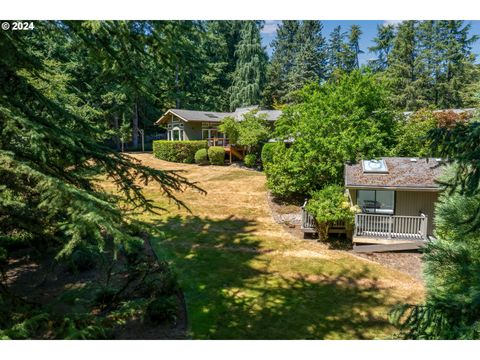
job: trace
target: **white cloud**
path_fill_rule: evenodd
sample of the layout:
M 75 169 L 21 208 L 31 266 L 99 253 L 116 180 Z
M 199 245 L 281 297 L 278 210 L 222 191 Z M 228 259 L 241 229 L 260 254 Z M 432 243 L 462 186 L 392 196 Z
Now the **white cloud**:
M 275 33 L 280 22 L 281 21 L 271 20 L 266 20 L 263 28 L 261 32 L 263 34 L 273 34 Z
M 396 26 L 402 23 L 404 21 L 402 20 L 384 20 L 383 24 L 384 26 L 388 25 L 392 25 Z

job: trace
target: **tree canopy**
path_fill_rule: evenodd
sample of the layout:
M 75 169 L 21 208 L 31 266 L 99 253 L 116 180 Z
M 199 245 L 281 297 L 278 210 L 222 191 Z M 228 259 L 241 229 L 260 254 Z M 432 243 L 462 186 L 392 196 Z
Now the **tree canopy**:
M 296 194 L 306 194 L 329 184 L 342 184 L 344 162 L 384 155 L 392 144 L 393 114 L 389 108 L 387 94 L 381 84 L 377 82 L 372 74 L 363 74 L 359 70 L 344 75 L 337 80 L 318 85 L 311 84 L 298 93 L 302 100 L 300 103 L 286 107 L 281 118 L 277 121 L 275 137 L 281 140 L 294 140 L 290 146 L 276 147 L 272 162 L 265 168 L 270 189 L 276 194 L 286 196 Z

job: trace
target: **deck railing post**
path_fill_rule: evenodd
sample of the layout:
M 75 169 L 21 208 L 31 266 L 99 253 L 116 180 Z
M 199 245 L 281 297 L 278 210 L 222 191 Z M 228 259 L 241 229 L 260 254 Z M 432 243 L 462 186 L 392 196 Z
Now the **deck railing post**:
M 422 218 L 421 233 L 422 238 L 425 239 L 427 238 L 428 220 L 428 216 L 424 214 L 422 214 Z
M 392 237 L 392 230 L 393 220 L 393 216 L 389 216 L 388 219 L 389 219 L 388 222 L 388 239 L 391 239 Z

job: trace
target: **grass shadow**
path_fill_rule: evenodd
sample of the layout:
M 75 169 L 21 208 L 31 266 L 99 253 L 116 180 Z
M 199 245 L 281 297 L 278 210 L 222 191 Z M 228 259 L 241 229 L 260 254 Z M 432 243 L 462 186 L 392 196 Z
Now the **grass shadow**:
M 393 330 L 385 317 L 392 300 L 389 290 L 381 287 L 369 266 L 352 266 L 321 258 L 293 258 L 264 247 L 262 240 L 257 238 L 253 232 L 256 224 L 251 220 L 229 217 L 222 219 L 203 218 L 191 215 L 182 216 L 177 215 L 152 223 L 156 233 L 151 242 L 157 254 L 171 261 L 179 276 L 180 283 L 185 293 L 192 337 L 202 339 L 362 339 L 388 336 Z

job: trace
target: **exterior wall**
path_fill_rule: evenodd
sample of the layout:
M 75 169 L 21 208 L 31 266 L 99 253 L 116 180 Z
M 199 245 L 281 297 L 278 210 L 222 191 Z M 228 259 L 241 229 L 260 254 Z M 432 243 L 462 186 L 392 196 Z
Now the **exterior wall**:
M 395 191 L 395 206 L 394 215 L 419 216 L 420 212 L 421 212 L 428 216 L 428 226 L 427 231 L 428 235 L 433 235 L 434 225 L 433 221 L 434 217 L 434 207 L 439 195 L 438 192 L 414 191 Z M 352 200 L 352 204 L 356 204 L 356 189 L 348 189 Z
M 184 125 L 184 132 L 185 140 L 202 140 L 202 137 L 201 122 L 185 122 Z
M 438 198 L 438 192 L 406 191 L 396 191 L 395 204 L 395 215 L 403 215 L 418 216 L 420 212 L 421 212 L 428 216 L 428 227 L 427 232 L 430 236 L 433 234 L 434 224 L 433 225 L 434 215 L 434 205 Z

